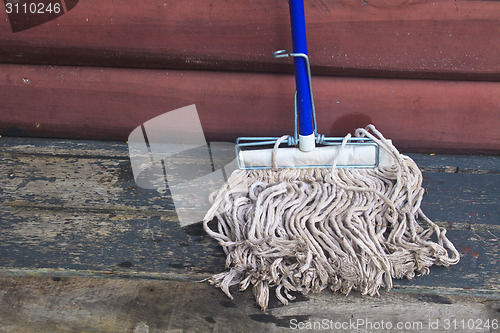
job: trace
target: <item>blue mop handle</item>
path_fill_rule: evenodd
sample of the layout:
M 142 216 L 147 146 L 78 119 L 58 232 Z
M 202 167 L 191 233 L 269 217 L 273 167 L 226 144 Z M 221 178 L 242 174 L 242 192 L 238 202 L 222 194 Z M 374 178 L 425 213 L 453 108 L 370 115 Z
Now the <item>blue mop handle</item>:
M 297 98 L 298 119 L 299 125 L 299 134 L 304 137 L 313 135 L 313 122 L 311 102 L 311 97 L 309 87 L 307 68 L 306 60 L 301 57 L 294 57 L 295 77 L 296 82 Z M 289 0 L 289 2 L 293 48 L 293 53 L 302 53 L 307 55 L 307 43 L 305 23 L 304 3 L 303 0 Z M 303 145 L 301 145 L 300 149 L 304 149 Z

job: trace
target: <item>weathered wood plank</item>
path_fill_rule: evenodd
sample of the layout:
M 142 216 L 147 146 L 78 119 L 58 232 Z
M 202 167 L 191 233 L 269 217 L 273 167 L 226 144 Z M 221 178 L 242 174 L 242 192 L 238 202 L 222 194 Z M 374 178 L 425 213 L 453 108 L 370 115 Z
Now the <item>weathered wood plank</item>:
M 178 224 L 161 216 L 148 216 L 138 214 L 81 212 L 75 211 L 59 211 L 24 209 L 10 209 L 2 206 L 1 220 L 2 240 L 0 247 L 0 268 L 42 268 L 87 271 L 100 271 L 118 274 L 132 275 L 136 272 L 159 273 L 169 276 L 202 277 L 218 272 L 224 268 L 225 257 L 219 245 L 205 234 L 200 224 L 183 229 Z
M 160 71 L 100 68 L 0 65 L 4 75 L 0 77 L 0 134 L 15 136 L 39 136 L 125 140 L 133 129 L 154 117 L 187 105 L 196 104 L 201 123 L 208 141 L 225 140 L 233 142 L 237 136 L 278 135 L 293 132 L 293 101 L 294 81 L 291 75 L 285 75 L 192 71 Z M 445 81 L 315 77 L 314 82 L 319 131 L 328 135 L 343 135 L 372 122 L 401 149 L 417 151 L 499 152 L 500 140 L 496 134 L 500 125 L 500 82 L 459 82 Z
M 168 192 L 163 193 L 138 187 L 135 183 L 129 161 L 122 155 L 118 160 L 101 157 L 90 157 L 94 153 L 86 152 L 87 156 L 79 157 L 86 149 L 77 151 L 78 155 L 66 155 L 71 147 L 58 149 L 46 147 L 37 155 L 15 154 L 17 147 L 22 148 L 26 145 L 14 145 L 12 150 L 0 154 L 0 193 L 2 197 L 3 205 L 19 209 L 37 208 L 42 209 L 77 211 L 88 210 L 105 213 L 122 212 L 139 213 L 154 216 L 162 216 L 174 221 L 176 216 L 173 202 Z M 468 173 L 424 172 L 424 186 L 428 191 L 421 206 L 431 219 L 441 222 L 449 228 L 483 228 L 497 225 L 500 217 L 500 207 L 497 202 L 500 191 L 500 173 Z M 490 162 L 492 169 L 500 164 L 500 157 L 476 157 L 475 162 L 480 164 L 485 160 Z M 428 169 L 443 170 L 443 164 L 429 160 L 426 165 Z M 185 160 L 185 166 L 192 165 L 196 159 Z M 100 148 L 95 151 L 101 154 L 108 151 Z M 58 156 L 51 156 L 50 153 L 63 152 Z M 234 151 L 228 150 L 228 154 L 232 155 Z M 6 139 L 1 138 L 0 143 Z
M 223 69 L 256 71 L 290 71 L 291 67 L 271 57 L 273 51 L 291 46 L 287 2 L 278 0 L 232 1 L 159 2 L 144 0 L 124 0 L 119 3 L 111 0 L 81 1 L 68 13 L 54 20 L 31 29 L 13 34 L 11 25 L 4 11 L 0 11 L 0 62 L 160 68 Z M 310 53 L 315 73 L 332 74 L 395 77 L 498 80 L 500 76 L 500 66 L 498 59 L 500 40 L 500 5 L 493 1 L 388 1 L 384 0 L 356 1 L 305 2 Z
M 78 140 L 49 139 L 43 138 L 6 137 L 5 137 L 0 137 L 0 151 L 3 153 L 11 153 L 17 155 L 43 155 L 65 157 L 73 157 L 86 158 L 90 157 L 97 158 L 112 159 L 117 161 L 129 159 L 128 147 L 126 142 L 112 141 Z
M 91 209 L 97 211 L 111 212 L 115 211 L 147 211 L 151 215 L 162 215 L 166 217 L 175 218 L 173 203 L 167 192 L 163 195 L 154 190 L 148 190 L 136 187 L 129 161 L 116 161 L 108 159 L 80 159 L 76 157 L 58 157 L 25 155 L 16 157 L 4 156 L 0 157 L 1 163 L 0 167 L 2 195 L 4 205 L 17 208 L 28 207 L 46 209 L 61 209 L 72 210 Z
M 483 174 L 500 174 L 500 156 L 490 155 L 437 155 L 432 153 L 430 154 L 408 154 L 417 164 L 422 170 L 430 172 L 460 173 Z
M 10 153 L 18 155 L 46 155 L 53 156 L 87 158 L 87 157 L 119 160 L 129 160 L 129 154 L 126 142 L 86 140 L 73 140 L 15 137 L 2 137 L 0 140 L 0 151 L 4 153 Z M 427 172 L 465 173 L 482 174 L 495 174 L 500 173 L 500 156 L 490 155 L 475 155 L 429 154 L 409 153 L 408 155 L 416 162 L 421 169 Z M 220 153 L 229 158 L 234 155 L 234 150 L 232 146 L 225 147 L 216 142 L 211 142 L 212 145 L 217 144 Z
M 354 293 L 346 297 L 328 292 L 298 297 L 296 301 L 285 307 L 279 305 L 276 300 L 272 299 L 270 309 L 263 313 L 255 306 L 250 292 L 236 293 L 234 300 L 229 300 L 219 291 L 205 283 L 169 281 L 150 281 L 68 278 L 12 278 L 0 277 L 0 331 L 11 332 L 79 332 L 83 331 L 105 332 L 234 332 L 236 323 L 239 332 L 279 332 L 290 331 L 299 326 L 329 324 L 313 331 L 329 328 L 337 332 L 379 331 L 369 327 L 383 323 L 385 328 L 390 323 L 392 327 L 391 332 L 424 332 L 439 331 L 470 332 L 467 326 L 450 330 L 445 328 L 446 323 L 453 324 L 453 320 L 470 319 L 484 323 L 498 318 L 498 301 L 443 295 L 420 295 L 397 293 L 384 293 L 379 297 L 362 297 Z M 476 332 L 488 332 L 488 329 L 477 329 Z M 402 329 L 397 329 L 398 323 L 402 323 Z
M 198 223 L 183 229 L 178 223 L 171 199 L 165 194 L 138 188 L 134 182 L 122 143 L 113 143 L 68 141 L 51 144 L 52 140 L 34 140 L 32 146 L 29 139 L 0 138 L 0 227 L 2 238 L 0 245 L 0 274 L 37 274 L 36 269 L 48 270 L 52 276 L 92 275 L 128 277 L 133 276 L 157 279 L 200 279 L 224 269 L 224 255 L 217 243 L 206 235 Z M 396 291 L 422 294 L 473 295 L 499 298 L 499 246 L 500 231 L 498 227 L 500 208 L 496 203 L 500 189 L 500 176 L 497 171 L 499 157 L 471 157 L 467 163 L 460 157 L 449 157 L 416 155 L 432 172 L 424 172 L 424 185 L 428 192 L 422 206 L 429 217 L 448 229 L 448 235 L 462 254 L 461 264 L 449 268 L 433 267 L 430 275 L 417 278 L 412 281 L 395 281 Z M 469 173 L 441 172 L 449 164 L 471 167 Z M 488 172 L 474 173 L 475 166 L 480 170 Z
M 27 155 L 13 158 L 11 152 L 2 157 L 1 169 L 2 209 L 0 216 L 2 235 L 0 266 L 8 268 L 26 268 L 33 267 L 104 271 L 127 270 L 178 275 L 185 275 L 213 273 L 223 269 L 224 257 L 216 243 L 204 234 L 199 224 L 184 229 L 178 224 L 171 199 L 153 190 L 142 190 L 135 185 L 131 174 L 122 170 L 128 168 L 128 162 L 106 159 Z M 415 284 L 424 286 L 498 291 L 498 239 L 500 235 L 498 228 L 499 207 L 494 202 L 499 192 L 497 174 L 425 173 L 425 185 L 429 193 L 422 206 L 429 217 L 449 229 L 450 238 L 464 255 L 460 267 L 447 269 L 434 268 L 438 273 L 415 280 Z
M 431 173 L 423 172 L 424 180 L 423 187 L 427 190 L 427 194 L 424 198 L 422 208 L 427 216 L 434 220 L 435 219 L 444 222 L 448 224 L 447 228 L 453 228 L 456 222 L 467 228 L 473 228 L 477 225 L 484 224 L 498 227 L 500 219 L 500 206 L 498 201 L 500 197 L 500 174 L 467 174 L 445 173 Z
M 0 267 L 7 269 L 41 268 L 84 271 L 109 272 L 109 275 L 132 275 L 136 272 L 148 273 L 148 277 L 181 276 L 201 279 L 224 270 L 225 256 L 218 244 L 205 234 L 199 223 L 183 229 L 176 223 L 161 217 L 119 213 L 103 214 L 87 212 L 74 212 L 20 209 L 14 210 L 4 206 L 0 215 L 2 235 L 0 246 Z M 498 244 L 500 236 L 500 231 L 451 230 L 448 235 L 462 255 L 460 264 L 451 268 L 431 267 L 431 275 L 416 278 L 412 281 L 402 280 L 394 281 L 395 286 L 412 286 L 455 290 L 459 294 L 462 289 L 466 294 L 469 290 L 496 293 L 500 293 L 499 284 L 500 272 L 498 262 L 500 256 Z
M 414 280 L 401 280 L 397 281 L 397 286 L 416 286 L 420 288 L 425 287 L 433 288 L 443 286 L 450 288 L 459 288 L 463 290 L 487 290 L 496 294 L 500 293 L 500 249 L 499 245 L 500 237 L 500 230 L 492 231 L 478 231 L 448 230 L 447 234 L 461 254 L 461 260 L 459 264 L 450 268 L 436 267 L 431 267 L 431 274 L 413 279 Z

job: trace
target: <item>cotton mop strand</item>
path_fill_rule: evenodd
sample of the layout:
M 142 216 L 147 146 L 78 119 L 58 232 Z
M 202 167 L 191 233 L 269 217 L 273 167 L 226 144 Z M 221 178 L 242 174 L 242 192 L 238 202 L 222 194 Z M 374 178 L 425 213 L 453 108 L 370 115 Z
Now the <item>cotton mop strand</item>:
M 344 168 L 304 168 L 272 169 L 234 171 L 225 186 L 211 195 L 212 206 L 204 218 L 203 225 L 207 233 L 219 242 L 227 256 L 226 266 L 229 270 L 211 277 L 210 282 L 221 289 L 232 299 L 229 287 L 238 284 L 240 290 L 245 290 L 251 283 L 257 304 L 264 310 L 268 307 L 269 287 L 276 287 L 276 296 L 284 305 L 295 298 L 288 292 L 318 292 L 327 288 L 347 294 L 352 290 L 374 296 L 383 285 L 389 290 L 392 286 L 392 278 L 413 278 L 416 274 L 427 274 L 432 264 L 447 266 L 458 263 L 460 254 L 446 236 L 446 230 L 439 227 L 424 215 L 420 207 L 424 191 L 422 187 L 422 174 L 413 160 L 402 154 L 371 125 L 364 129 L 357 129 L 356 136 L 368 136 L 393 158 L 395 163 L 387 167 L 358 169 Z M 214 230 L 208 224 L 214 217 L 219 222 Z M 419 220 L 428 227 L 423 229 Z M 437 242 L 430 240 L 434 234 Z M 276 154 L 278 142 L 272 154 Z

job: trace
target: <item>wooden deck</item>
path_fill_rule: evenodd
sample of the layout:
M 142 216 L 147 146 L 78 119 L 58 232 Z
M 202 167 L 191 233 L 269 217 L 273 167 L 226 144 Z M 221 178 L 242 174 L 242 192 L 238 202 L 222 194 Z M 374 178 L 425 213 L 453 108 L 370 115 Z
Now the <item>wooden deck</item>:
M 282 332 L 299 324 L 308 325 L 325 320 L 341 323 L 359 319 L 372 322 L 415 323 L 411 329 L 392 330 L 396 332 L 445 331 L 446 320 L 457 322 L 456 331 L 470 332 L 459 320 L 491 321 L 500 318 L 499 242 L 500 234 L 500 158 L 495 156 L 411 155 L 423 170 L 427 192 L 422 206 L 425 213 L 440 225 L 447 228 L 449 237 L 460 251 L 462 258 L 459 264 L 450 268 L 432 267 L 431 274 L 410 280 L 397 280 L 393 292 L 382 292 L 380 297 L 366 297 L 353 293 L 347 297 L 327 291 L 317 294 L 299 295 L 296 301 L 285 307 L 273 298 L 269 310 L 262 312 L 255 306 L 251 292 L 234 293 L 234 300 L 227 299 L 221 291 L 199 280 L 224 269 L 224 255 L 217 243 L 206 235 L 198 223 L 181 229 L 178 223 L 171 198 L 155 191 L 138 188 L 133 179 L 126 144 L 122 142 L 78 141 L 1 137 L 0 143 L 0 332 L 77 332 L 84 331 L 119 332 L 233 332 L 236 324 L 241 332 Z M 358 331 L 378 331 L 361 327 Z M 483 326 L 478 332 L 490 332 Z M 437 322 L 439 331 L 430 326 Z M 352 329 L 338 329 L 347 332 Z

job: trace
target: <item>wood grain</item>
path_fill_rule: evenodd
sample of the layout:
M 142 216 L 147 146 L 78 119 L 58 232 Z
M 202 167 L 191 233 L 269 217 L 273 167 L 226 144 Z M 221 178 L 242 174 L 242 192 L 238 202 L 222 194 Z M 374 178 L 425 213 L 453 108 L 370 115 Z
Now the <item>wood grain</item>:
M 2 236 L 0 266 L 3 271 L 17 272 L 21 276 L 25 269 L 49 269 L 63 272 L 68 269 L 70 275 L 94 275 L 102 277 L 133 277 L 155 279 L 179 279 L 200 280 L 225 270 L 225 256 L 220 246 L 204 232 L 199 223 L 182 229 L 178 223 L 164 218 L 161 213 L 157 215 L 115 211 L 109 214 L 85 209 L 76 210 L 36 209 L 32 207 L 10 207 L 7 202 L 0 213 Z M 448 236 L 462 255 L 459 265 L 448 268 L 432 266 L 429 275 L 416 277 L 412 280 L 394 280 L 394 286 L 403 290 L 419 290 L 427 288 L 440 288 L 447 293 L 484 295 L 488 294 L 499 297 L 500 273 L 497 263 L 500 255 L 498 244 L 500 233 L 496 225 L 496 229 L 482 230 L 448 230 Z
M 0 62 L 40 64 L 79 65 L 125 67 L 203 69 L 259 71 L 292 71 L 291 66 L 272 58 L 272 51 L 291 47 L 287 1 L 277 0 L 235 1 L 207 0 L 173 2 L 141 0 L 90 0 L 80 2 L 68 13 L 46 24 L 13 34 L 5 11 L 0 11 Z M 493 1 L 393 1 L 379 0 L 357 1 L 338 0 L 334 1 L 306 1 L 306 16 L 310 53 L 314 73 L 328 75 L 350 75 L 417 78 L 500 80 L 500 64 L 497 57 L 500 52 L 500 3 Z
M 425 332 L 431 323 L 443 331 L 445 321 L 456 318 L 490 320 L 498 318 L 500 294 L 498 205 L 494 204 L 499 192 L 499 158 L 492 156 L 442 156 L 414 155 L 420 166 L 426 168 L 424 185 L 430 193 L 424 198 L 423 209 L 440 225 L 448 228 L 448 236 L 461 253 L 461 263 L 450 268 L 432 267 L 431 274 L 410 280 L 396 280 L 392 292 L 381 291 L 378 297 L 363 296 L 353 291 L 348 297 L 326 290 L 317 294 L 294 294 L 297 298 L 285 307 L 271 293 L 268 311 L 262 312 L 256 305 L 251 291 L 239 292 L 233 287 L 233 300 L 202 279 L 224 270 L 225 256 L 220 246 L 204 232 L 199 223 L 184 227 L 179 226 L 170 198 L 153 190 L 144 190 L 135 185 L 128 165 L 126 143 L 112 142 L 15 138 L 0 138 L 0 276 L 0 332 L 71 332 L 88 331 L 111 332 L 165 332 L 202 331 L 233 332 L 235 319 L 241 332 L 281 332 L 300 322 L 304 325 L 317 325 L 326 321 L 336 323 L 362 320 L 372 323 L 409 323 L 413 327 L 392 331 Z M 458 326 L 455 332 L 469 332 L 468 328 Z M 335 331 L 351 332 L 351 327 Z
M 269 309 L 264 313 L 257 308 L 250 292 L 235 292 L 235 298 L 231 301 L 220 291 L 205 283 L 170 281 L 150 281 L 115 279 L 28 277 L 0 277 L 0 286 L 2 293 L 0 300 L 0 312 L 2 316 L 0 331 L 20 331 L 28 333 L 51 332 L 76 332 L 87 331 L 108 333 L 123 332 L 233 332 L 237 321 L 238 332 L 278 332 L 291 331 L 297 324 L 308 325 L 327 323 L 337 332 L 365 331 L 365 327 L 380 325 L 382 320 L 396 327 L 399 322 L 409 325 L 406 329 L 391 329 L 395 332 L 430 332 L 429 325 L 437 324 L 441 332 L 445 332 L 445 321 L 459 318 L 481 320 L 498 318 L 498 300 L 442 294 L 437 291 L 433 294 L 395 293 L 383 293 L 378 297 L 363 297 L 353 292 L 347 297 L 327 291 L 319 294 L 297 295 L 297 300 L 284 308 L 272 295 Z M 360 322 L 359 329 L 335 329 L 335 325 L 363 320 L 364 325 Z M 458 326 L 453 332 L 471 332 Z
M 2 74 L 0 78 L 0 134 L 15 136 L 46 136 L 64 138 L 116 139 L 124 141 L 132 130 L 151 118 L 187 105 L 195 104 L 207 139 L 233 142 L 237 136 L 280 135 L 293 132 L 293 101 L 294 81 L 291 75 L 204 71 L 146 70 L 132 69 L 5 65 L 0 66 Z M 489 152 L 499 152 L 500 142 L 497 133 L 500 126 L 500 82 L 447 81 L 321 77 L 313 77 L 319 131 L 328 135 L 343 135 L 372 122 L 403 151 Z
M 19 156 L 29 155 L 46 156 L 111 159 L 116 161 L 129 160 L 129 151 L 127 146 L 123 142 L 113 141 L 79 140 L 62 140 L 64 139 L 51 140 L 40 138 L 6 137 L 2 137 L 0 141 L 0 150 L 4 153 L 10 153 Z M 498 163 L 499 157 L 494 155 L 478 155 L 428 154 L 410 153 L 409 155 L 417 164 L 421 170 L 427 172 L 481 174 L 500 174 L 500 163 Z M 217 145 L 219 151 L 225 159 L 227 157 L 227 164 L 232 156 L 234 158 L 234 151 L 230 145 L 226 146 L 222 146 L 219 142 L 211 142 L 212 145 Z
M 60 141 L 0 138 L 0 214 L 2 241 L 0 245 L 0 275 L 10 272 L 22 274 L 34 268 L 50 269 L 73 275 L 86 272 L 105 277 L 123 277 L 200 279 L 224 269 L 224 255 L 218 244 L 206 235 L 198 223 L 182 228 L 178 222 L 171 198 L 154 190 L 141 189 L 135 185 L 128 162 L 124 157 L 126 144 L 95 142 L 66 141 L 63 146 Z M 492 157 L 469 157 L 470 165 L 482 165 L 483 160 L 489 162 L 488 173 L 453 173 L 443 172 L 455 161 L 438 156 L 434 161 L 421 157 L 422 164 L 435 172 L 424 172 L 424 186 L 429 194 L 424 197 L 422 208 L 429 217 L 443 227 L 448 228 L 448 235 L 463 256 L 460 264 L 451 268 L 433 267 L 430 274 L 411 281 L 399 280 L 394 284 L 403 291 L 416 292 L 428 288 L 437 288 L 451 294 L 499 294 L 498 265 L 499 249 L 497 245 L 500 234 L 498 223 L 500 212 L 496 199 L 500 190 L 500 175 L 496 172 L 500 159 Z
M 113 214 L 119 212 L 123 214 L 139 214 L 143 216 L 155 216 L 165 221 L 176 222 L 176 217 L 174 204 L 169 194 L 137 187 L 133 178 L 130 162 L 122 159 L 69 155 L 49 156 L 42 154 L 29 155 L 8 153 L 0 153 L 0 187 L 2 191 L 3 206 L 19 209 L 80 211 L 89 211 L 99 214 Z M 424 172 L 424 186 L 428 193 L 421 206 L 431 219 L 438 221 L 448 228 L 494 230 L 500 217 L 500 211 L 496 199 L 500 190 L 500 173 L 483 173 L 475 174 L 472 170 L 467 173 L 449 173 L 435 167 L 436 172 Z M 176 169 L 185 164 L 186 168 L 193 164 L 202 164 L 201 159 L 192 158 L 176 164 Z M 235 153 L 228 151 L 231 156 Z

